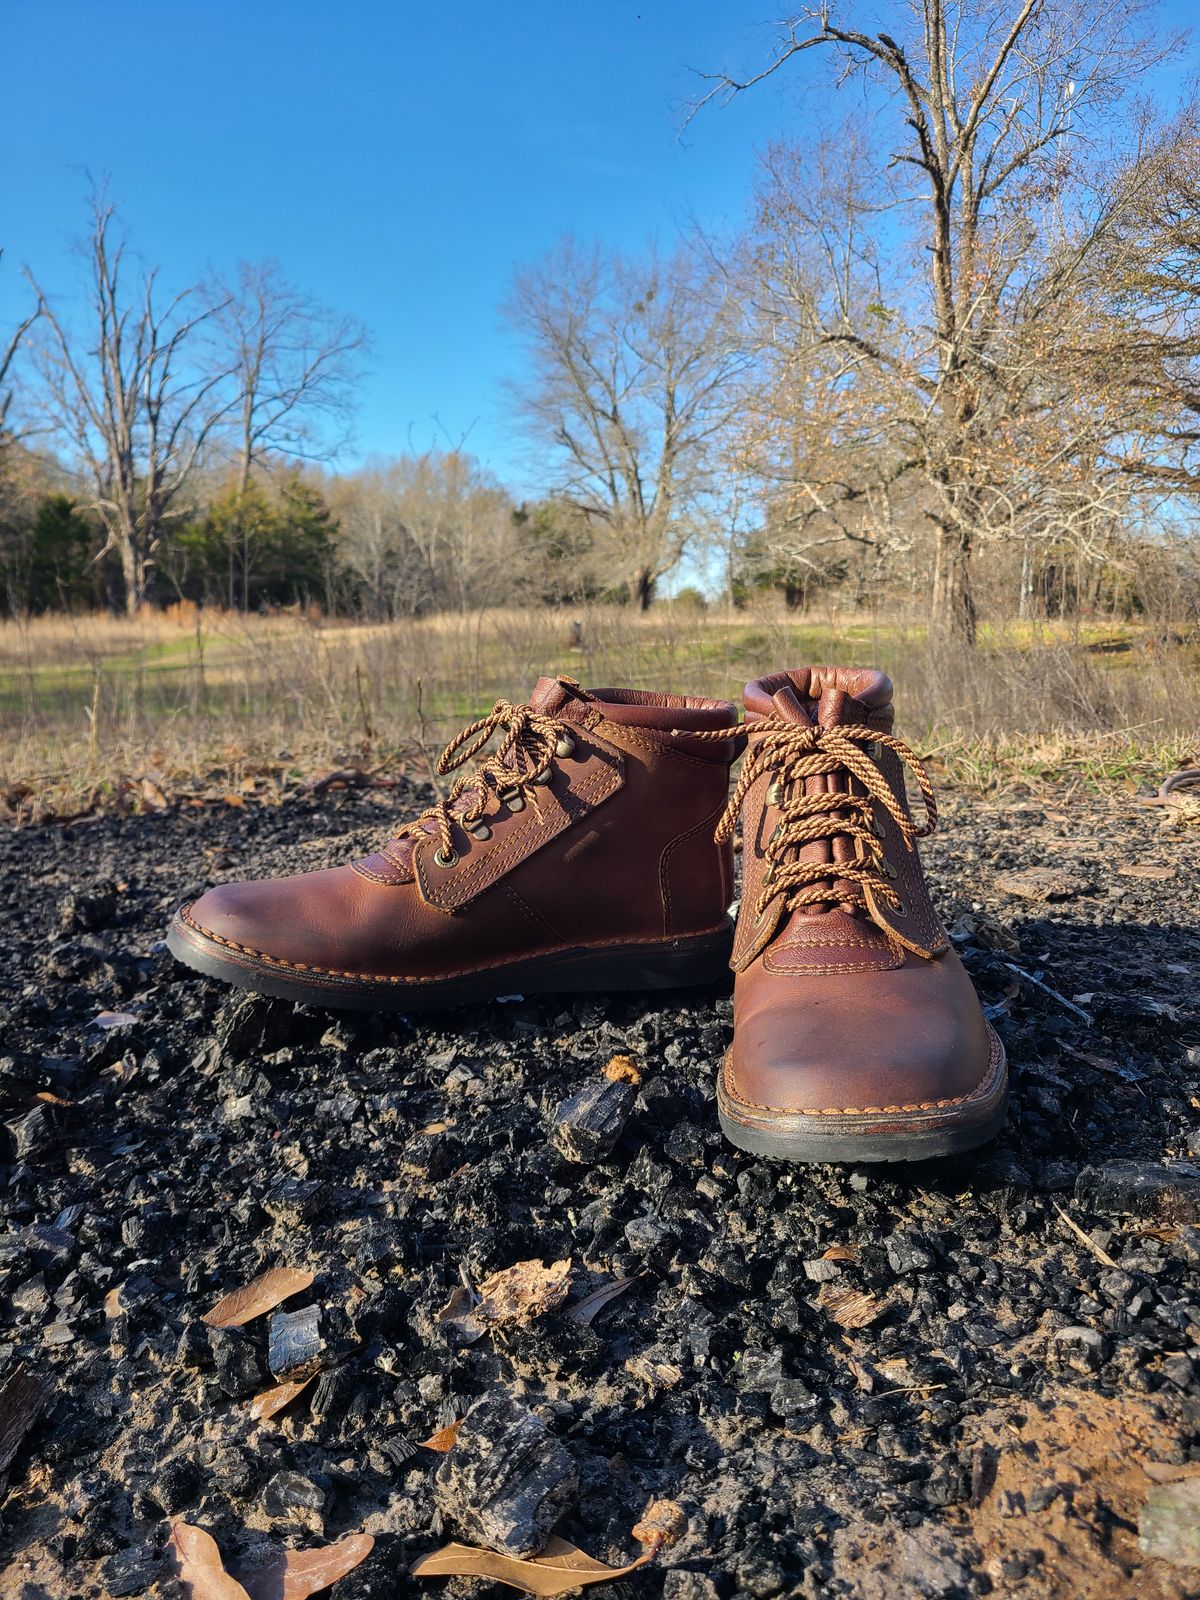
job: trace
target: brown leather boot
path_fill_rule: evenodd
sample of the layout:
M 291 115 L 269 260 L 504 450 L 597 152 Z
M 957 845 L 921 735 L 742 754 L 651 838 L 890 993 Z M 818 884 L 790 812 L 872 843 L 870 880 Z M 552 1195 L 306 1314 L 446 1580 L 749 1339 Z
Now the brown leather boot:
M 167 941 L 175 956 L 200 971 L 256 992 L 337 1007 L 412 1009 L 519 992 L 653 988 L 706 982 L 726 971 L 731 940 L 732 854 L 712 836 L 728 795 L 729 767 L 740 746 L 736 709 L 726 702 L 615 689 L 583 691 L 569 679 L 542 678 L 525 706 L 503 702 L 452 740 L 440 760 L 442 773 L 461 766 L 500 733 L 499 746 L 441 802 L 403 827 L 379 852 L 351 864 L 286 878 L 221 885 L 176 913 Z
M 934 827 L 937 807 L 921 762 L 892 732 L 892 683 L 872 670 L 811 667 L 776 673 L 746 686 L 748 752 L 718 839 L 729 838 L 742 808 L 744 882 L 734 948 L 734 1037 L 717 1083 L 721 1125 L 732 1143 L 755 1153 L 804 1162 L 914 1160 L 969 1149 L 997 1134 L 1006 1116 L 1005 1053 L 932 909 L 915 842 Z M 905 766 L 911 770 L 923 794 L 926 822 L 915 826 L 905 794 Z

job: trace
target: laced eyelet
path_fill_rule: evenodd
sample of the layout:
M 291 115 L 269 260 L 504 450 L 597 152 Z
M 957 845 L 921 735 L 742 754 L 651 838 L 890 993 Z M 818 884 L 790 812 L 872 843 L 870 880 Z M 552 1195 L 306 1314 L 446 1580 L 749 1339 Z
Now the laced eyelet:
M 779 781 L 775 780 L 769 786 L 766 793 L 766 803 L 770 805 L 777 806 L 781 803 L 782 795 L 782 787 Z
M 883 754 L 883 745 L 876 741 L 870 741 L 863 745 L 864 753 L 871 759 L 876 761 L 880 760 Z
M 891 862 L 885 858 L 882 864 L 882 870 L 886 878 L 890 881 L 895 881 L 898 875 L 897 870 Z
M 505 805 L 509 811 L 514 813 L 522 811 L 525 806 L 525 800 L 521 791 L 517 788 L 510 788 L 502 792 L 499 797 L 501 803 Z
M 905 918 L 909 915 L 907 904 L 903 899 L 898 897 L 894 910 L 894 914 L 901 918 Z
M 459 860 L 458 852 L 452 848 L 446 856 L 439 846 L 433 857 L 436 864 L 445 869 L 452 868 Z
M 575 753 L 576 747 L 574 739 L 569 734 L 564 734 L 558 738 L 555 748 L 555 756 L 560 759 L 567 759 Z
M 480 821 L 470 826 L 468 830 L 474 839 L 482 842 L 489 840 L 492 836 L 492 829 L 486 822 Z
M 882 840 L 886 839 L 886 831 L 883 825 L 873 813 L 870 820 L 870 829 L 872 833 L 877 839 Z
M 552 774 L 549 767 L 545 767 L 531 777 L 531 783 L 538 786 L 546 786 L 550 784 L 552 780 Z

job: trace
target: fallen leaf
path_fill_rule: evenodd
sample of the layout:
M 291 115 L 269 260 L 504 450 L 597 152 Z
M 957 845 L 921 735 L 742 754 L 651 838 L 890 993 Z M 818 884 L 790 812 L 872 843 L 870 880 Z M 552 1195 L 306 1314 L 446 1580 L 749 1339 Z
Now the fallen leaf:
M 156 810 L 161 810 L 166 808 L 168 804 L 167 798 L 159 786 L 148 778 L 142 778 L 140 786 L 140 796 L 142 804 Z
M 843 1328 L 854 1329 L 866 1327 L 883 1315 L 890 1307 L 890 1301 L 855 1289 L 825 1285 L 817 1296 L 817 1304 L 831 1319 Z
M 60 1096 L 50 1091 L 43 1090 L 36 1093 L 35 1098 L 42 1102 L 63 1107 L 70 1107 L 74 1105 L 74 1101 Z
M 1200 1475 L 1200 1462 L 1193 1462 L 1178 1464 L 1153 1461 L 1143 1461 L 1141 1465 L 1143 1472 L 1155 1483 L 1168 1484 Z
M 1175 866 L 1164 864 L 1150 864 L 1124 863 L 1117 866 L 1118 874 L 1127 877 L 1158 881 L 1172 880 L 1176 875 Z
M 820 1259 L 833 1262 L 856 1262 L 858 1258 L 857 1251 L 851 1247 L 835 1244 L 827 1248 L 822 1254 Z
M 420 1446 L 441 1454 L 446 1454 L 451 1450 L 455 1442 L 462 1419 L 461 1418 L 439 1430 L 427 1439 L 419 1442 Z
M 436 1121 L 426 1125 L 416 1131 L 418 1135 L 436 1135 L 450 1130 L 457 1126 L 457 1122 L 452 1120 Z
M 246 1588 L 225 1571 L 217 1545 L 207 1531 L 181 1521 L 174 1525 L 168 1544 L 186 1600 L 250 1600 Z
M 135 1015 L 126 1012 L 112 1011 L 105 1010 L 90 1020 L 90 1026 L 97 1027 L 107 1030 L 135 1023 L 139 1020 Z
M 492 1274 L 480 1284 L 476 1317 L 488 1324 L 525 1323 L 558 1308 L 565 1300 L 568 1290 L 572 1263 L 569 1258 L 549 1265 L 536 1260 L 523 1261 Z
M 614 1581 L 647 1564 L 653 1557 L 653 1551 L 647 1550 L 625 1567 L 611 1568 L 595 1560 L 578 1548 L 554 1536 L 540 1555 L 526 1560 L 454 1542 L 413 1563 L 410 1570 L 414 1577 L 471 1577 L 488 1578 L 546 1600 L 595 1583 Z
M 374 1538 L 366 1533 L 346 1537 L 331 1545 L 303 1551 L 286 1551 L 272 1565 L 241 1576 L 242 1588 L 251 1600 L 305 1600 L 334 1584 L 365 1560 L 374 1547 Z
M 467 1343 L 473 1343 L 494 1327 L 527 1323 L 558 1308 L 565 1299 L 569 1288 L 571 1261 L 567 1259 L 548 1266 L 539 1260 L 522 1261 L 490 1275 L 480 1286 L 475 1297 L 463 1287 L 456 1287 L 438 1319 L 439 1323 L 454 1329 Z
M 122 1286 L 118 1286 L 107 1292 L 103 1304 L 106 1318 L 116 1318 L 126 1314 L 126 1310 L 121 1299 Z
M 687 1529 L 687 1515 L 677 1503 L 667 1500 L 655 1500 L 648 1504 L 641 1518 L 632 1531 L 633 1538 L 648 1551 L 655 1552 L 676 1542 Z
M 247 1408 L 251 1416 L 256 1420 L 267 1420 L 282 1410 L 300 1395 L 314 1379 L 317 1374 L 313 1373 L 306 1377 L 293 1381 L 285 1381 L 256 1395 L 249 1403 Z
M 619 1278 L 602 1286 L 566 1309 L 563 1314 L 564 1318 L 582 1326 L 589 1325 L 602 1308 L 626 1291 L 636 1280 L 636 1275 Z
M 603 1076 L 610 1081 L 624 1081 L 636 1086 L 641 1083 L 643 1075 L 633 1058 L 625 1054 L 615 1054 L 603 1069 Z
M 200 1320 L 209 1326 L 222 1328 L 239 1326 L 273 1309 L 284 1300 L 306 1289 L 313 1283 L 315 1276 L 311 1271 L 284 1267 L 267 1270 L 242 1287 L 225 1296 Z
M 227 794 L 223 796 L 223 803 L 227 808 L 246 809 L 246 801 L 242 795 L 234 794 Z

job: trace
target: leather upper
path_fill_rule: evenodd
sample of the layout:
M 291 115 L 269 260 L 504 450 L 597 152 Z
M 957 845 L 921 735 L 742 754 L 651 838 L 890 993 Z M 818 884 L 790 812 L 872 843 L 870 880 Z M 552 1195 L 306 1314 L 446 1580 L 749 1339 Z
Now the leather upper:
M 732 857 L 711 836 L 728 791 L 728 769 L 738 750 L 737 713 L 730 703 L 619 690 L 576 691 L 561 679 L 543 678 L 536 686 L 528 705 L 561 723 L 572 753 L 547 765 L 547 782 L 520 786 L 519 805 L 489 794 L 483 839 L 461 826 L 467 794 L 449 816 L 454 857 L 443 865 L 433 824 L 424 824 L 356 863 L 294 876 L 221 885 L 210 890 L 185 911 L 185 921 L 218 943 L 284 967 L 362 977 L 429 979 L 457 976 L 533 955 L 593 944 L 670 938 L 719 928 L 732 896 Z M 728 726 L 729 739 L 696 738 Z
M 838 878 L 838 866 L 862 859 L 858 842 L 838 833 L 798 846 L 801 859 L 828 865 L 827 900 L 790 910 L 785 895 L 777 895 L 759 910 L 770 867 L 770 841 L 782 814 L 771 772 L 763 772 L 746 794 L 743 807 L 743 890 L 733 957 L 735 971 L 734 1038 L 725 1066 L 724 1089 L 732 1100 L 761 1111 L 826 1116 L 873 1109 L 924 1108 L 970 1098 L 987 1076 L 994 1048 L 970 979 L 952 951 L 931 904 L 916 845 L 908 843 L 884 807 L 875 802 L 870 811 L 899 908 L 870 889 L 856 894 Z M 851 724 L 890 733 L 893 719 L 891 682 L 882 674 L 864 669 L 810 667 L 773 675 L 747 685 L 745 696 L 750 749 L 755 749 L 755 727 L 767 721 L 828 730 Z M 892 749 L 865 747 L 906 816 L 911 817 L 900 759 Z M 805 780 L 804 792 L 867 793 L 856 778 L 837 772 Z

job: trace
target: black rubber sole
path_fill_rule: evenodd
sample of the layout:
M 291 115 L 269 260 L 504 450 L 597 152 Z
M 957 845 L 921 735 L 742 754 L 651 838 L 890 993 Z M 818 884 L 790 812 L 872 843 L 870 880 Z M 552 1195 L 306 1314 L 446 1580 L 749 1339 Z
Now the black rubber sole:
M 177 911 L 167 934 L 167 946 L 177 959 L 198 972 L 253 993 L 338 1009 L 405 1011 L 435 1009 L 515 995 L 582 992 L 669 989 L 732 982 L 728 966 L 733 936 L 733 921 L 705 934 L 658 942 L 582 947 L 507 963 L 475 973 L 434 980 L 375 979 L 283 967 L 218 943 L 185 921 Z
M 987 1090 L 963 1112 L 952 1108 L 925 1112 L 839 1114 L 833 1127 L 830 1118 L 797 1112 L 757 1112 L 731 1099 L 724 1086 L 724 1067 L 718 1075 L 717 1096 L 720 1125 L 726 1138 L 739 1149 L 762 1157 L 805 1165 L 916 1162 L 965 1153 L 985 1144 L 1000 1134 L 1007 1119 L 1008 1083 L 1004 1047 L 989 1026 L 995 1056 Z

